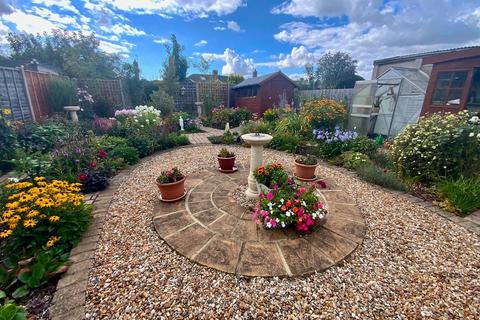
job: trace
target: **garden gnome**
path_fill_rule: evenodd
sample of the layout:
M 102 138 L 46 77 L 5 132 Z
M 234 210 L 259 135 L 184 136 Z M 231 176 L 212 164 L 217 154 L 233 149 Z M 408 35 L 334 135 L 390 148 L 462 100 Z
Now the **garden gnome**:
M 181 115 L 179 118 L 179 120 L 180 130 L 183 131 L 184 131 L 184 121 Z
M 228 121 L 225 126 L 225 133 L 229 133 L 230 131 L 230 126 Z

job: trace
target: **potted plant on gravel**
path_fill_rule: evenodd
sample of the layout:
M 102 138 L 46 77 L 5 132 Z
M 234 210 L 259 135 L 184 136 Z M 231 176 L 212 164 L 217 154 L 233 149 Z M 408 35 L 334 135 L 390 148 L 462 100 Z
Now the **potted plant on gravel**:
M 295 170 L 295 177 L 302 181 L 312 181 L 316 179 L 315 172 L 318 165 L 318 161 L 316 157 L 312 155 L 308 155 L 306 156 L 302 156 L 298 157 L 294 160 Z
M 166 171 L 162 171 L 160 175 L 157 178 L 156 182 L 161 194 L 161 200 L 165 202 L 173 202 L 182 199 L 186 194 L 186 190 L 184 184 L 186 177 L 177 167 L 175 167 Z
M 255 179 L 257 183 L 257 188 L 260 192 L 267 193 L 272 189 L 276 189 L 286 184 L 291 180 L 289 177 L 282 164 L 278 162 L 272 163 L 265 166 L 261 166 L 255 169 L 254 174 Z
M 227 173 L 236 171 L 235 162 L 236 157 L 235 153 L 234 153 L 230 151 L 225 148 L 222 148 L 219 153 L 217 157 L 220 168 L 218 169 L 222 172 L 226 172 Z

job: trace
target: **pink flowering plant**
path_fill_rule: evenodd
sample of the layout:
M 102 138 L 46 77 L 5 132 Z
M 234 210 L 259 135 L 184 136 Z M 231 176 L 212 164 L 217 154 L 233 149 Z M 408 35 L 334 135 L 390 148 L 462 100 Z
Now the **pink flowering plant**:
M 327 214 L 327 210 L 324 204 L 320 202 L 316 194 L 317 187 L 323 187 L 316 184 L 312 184 L 306 187 L 296 185 L 292 179 L 288 179 L 287 184 L 276 188 L 265 194 L 261 193 L 252 214 L 253 219 L 257 224 L 261 224 L 267 229 L 277 229 L 294 227 L 299 232 L 307 232 L 311 231 L 313 227 L 320 224 Z

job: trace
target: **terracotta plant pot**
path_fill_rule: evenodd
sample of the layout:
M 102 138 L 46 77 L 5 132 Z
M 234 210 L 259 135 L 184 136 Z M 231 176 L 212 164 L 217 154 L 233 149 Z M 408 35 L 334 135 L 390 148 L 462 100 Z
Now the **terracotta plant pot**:
M 316 168 L 318 165 L 318 163 L 314 165 L 307 165 L 298 163 L 295 159 L 294 163 L 295 165 L 295 176 L 300 179 L 308 179 L 306 180 L 313 179 L 315 176 L 315 172 Z
M 170 201 L 178 199 L 178 200 L 182 198 L 185 193 L 185 189 L 184 184 L 186 177 L 184 177 L 184 178 L 178 181 L 171 183 L 159 183 L 157 180 L 157 185 L 160 191 L 162 198 L 162 200 L 166 201 Z
M 234 164 L 235 166 L 235 161 L 236 157 L 231 157 L 225 158 L 217 156 L 220 168 L 225 171 L 229 171 L 233 170 Z

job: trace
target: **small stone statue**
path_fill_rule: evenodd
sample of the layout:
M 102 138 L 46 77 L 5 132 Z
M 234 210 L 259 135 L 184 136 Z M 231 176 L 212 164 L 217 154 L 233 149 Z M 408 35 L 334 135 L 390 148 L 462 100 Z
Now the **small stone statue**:
M 181 115 L 179 118 L 179 120 L 180 130 L 183 131 L 184 131 L 184 121 Z
M 229 133 L 230 131 L 230 126 L 228 121 L 225 126 L 225 133 Z

